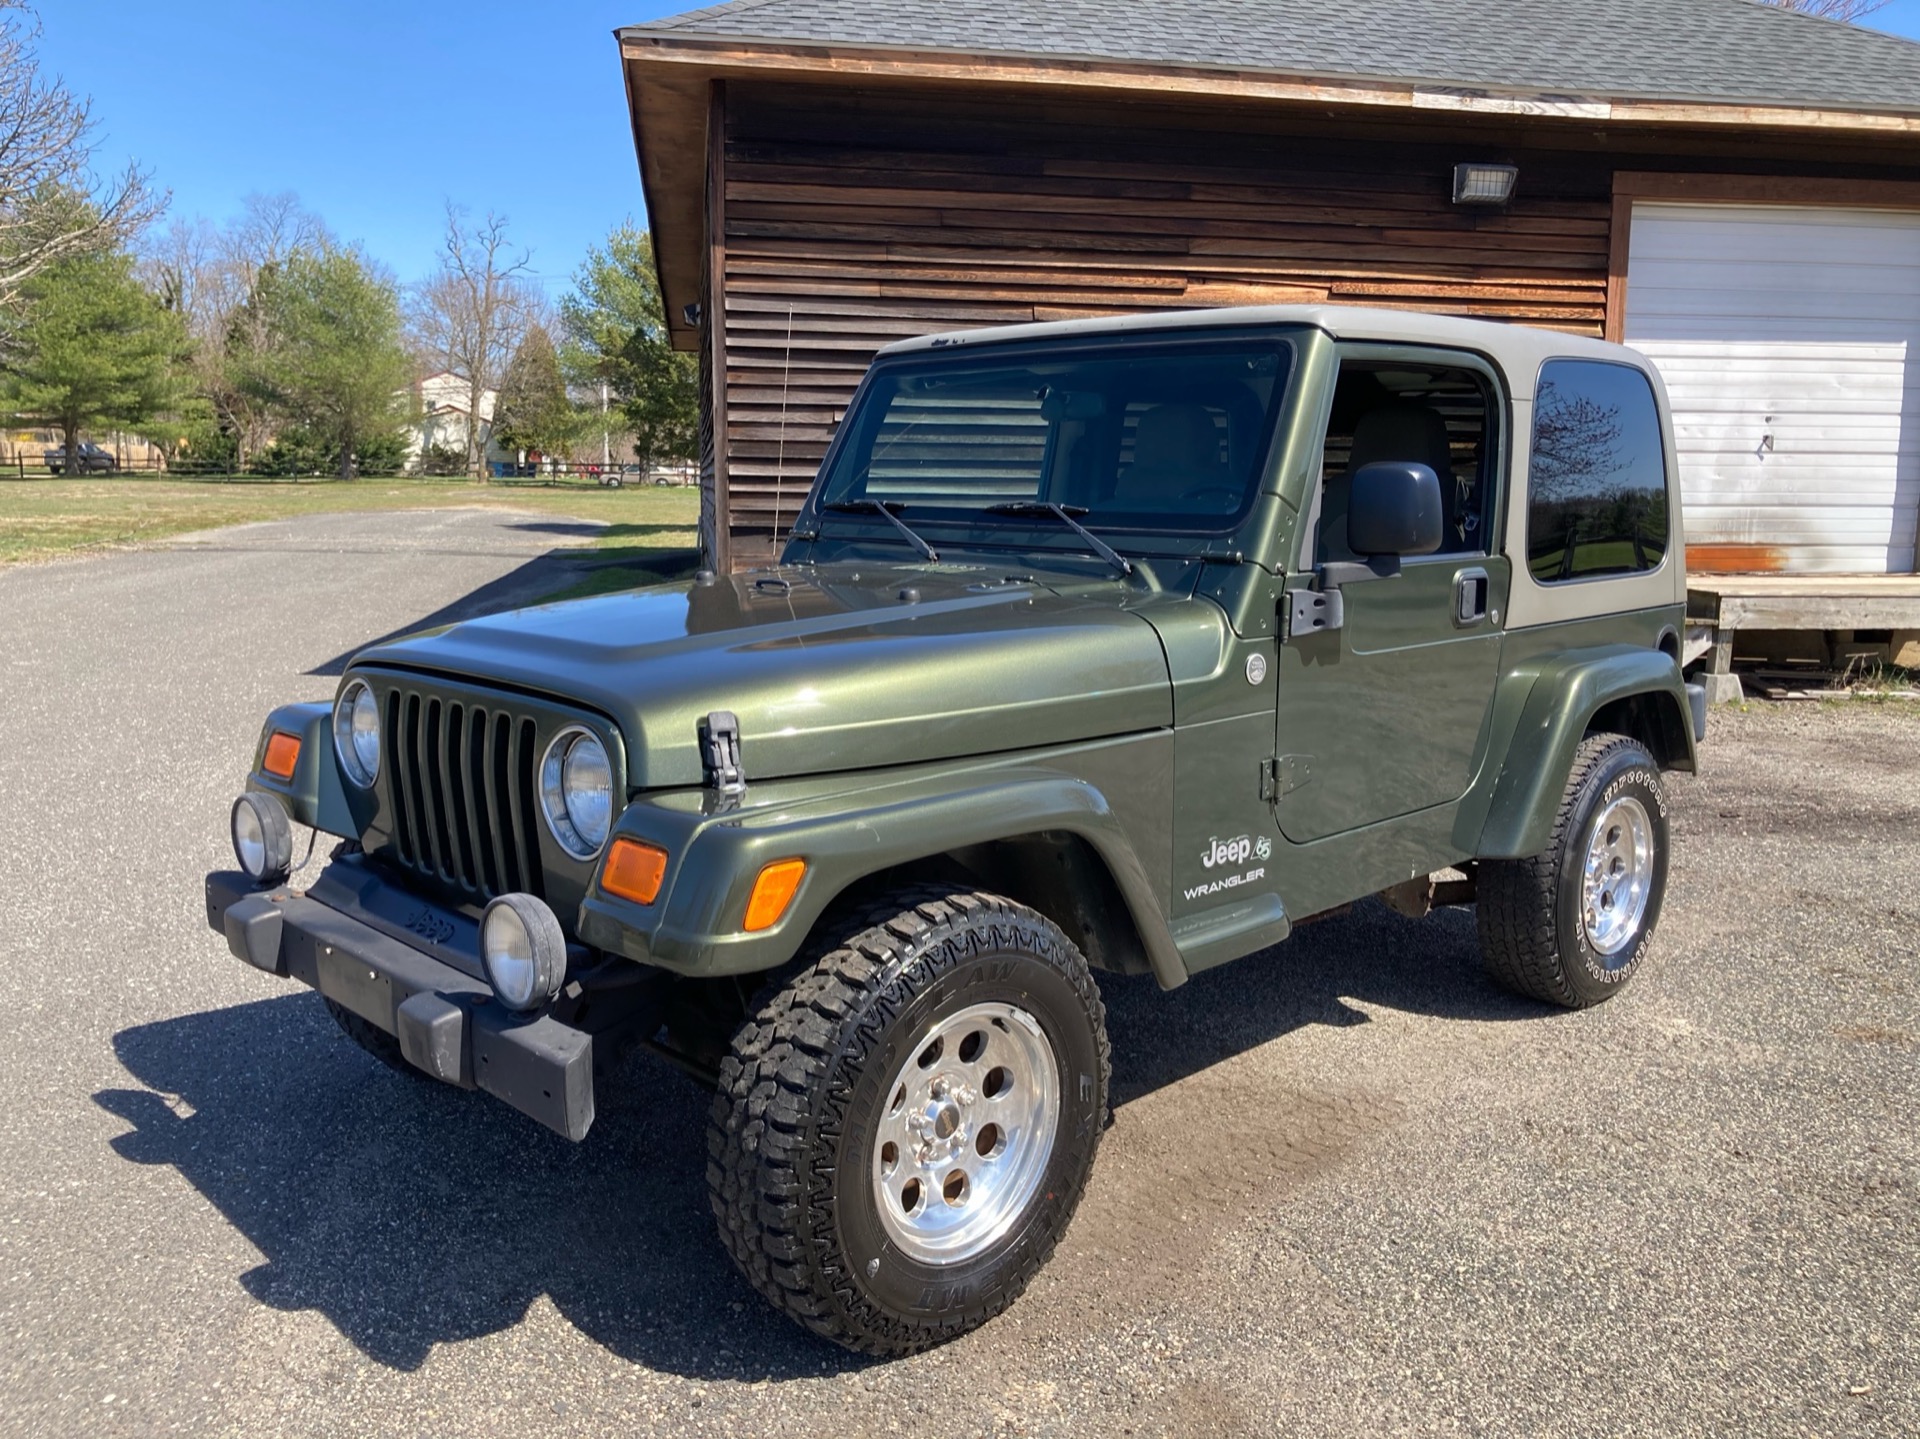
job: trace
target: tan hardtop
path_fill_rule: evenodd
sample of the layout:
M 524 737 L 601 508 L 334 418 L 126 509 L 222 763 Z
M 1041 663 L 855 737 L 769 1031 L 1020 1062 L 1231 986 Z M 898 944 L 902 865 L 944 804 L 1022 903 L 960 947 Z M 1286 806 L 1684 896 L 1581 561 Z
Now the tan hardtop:
M 1549 358 L 1584 358 L 1630 365 L 1651 375 L 1655 373 L 1647 357 L 1632 349 L 1591 338 L 1512 324 L 1393 309 L 1335 305 L 1278 305 L 1198 309 L 1003 326 L 931 334 L 894 342 L 878 352 L 884 357 L 930 350 L 1114 334 L 1287 325 L 1317 328 L 1342 342 L 1420 345 L 1467 349 L 1485 355 L 1503 370 L 1515 400 L 1530 401 L 1539 366 Z

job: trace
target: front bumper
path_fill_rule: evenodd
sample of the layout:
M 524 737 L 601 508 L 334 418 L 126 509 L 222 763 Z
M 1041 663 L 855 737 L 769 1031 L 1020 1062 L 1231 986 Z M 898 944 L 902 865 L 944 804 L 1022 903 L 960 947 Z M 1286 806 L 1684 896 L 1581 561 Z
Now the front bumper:
M 483 1089 L 571 1140 L 582 1140 L 594 1120 L 593 1035 L 546 1015 L 529 1018 L 498 1005 L 485 981 L 376 926 L 377 910 L 364 917 L 287 888 L 259 892 L 237 871 L 208 874 L 205 885 L 208 925 L 225 936 L 234 956 L 268 973 L 302 982 L 397 1039 L 407 1061 L 427 1074 L 461 1087 Z M 453 919 L 417 926 L 430 932 L 443 954 L 457 926 Z

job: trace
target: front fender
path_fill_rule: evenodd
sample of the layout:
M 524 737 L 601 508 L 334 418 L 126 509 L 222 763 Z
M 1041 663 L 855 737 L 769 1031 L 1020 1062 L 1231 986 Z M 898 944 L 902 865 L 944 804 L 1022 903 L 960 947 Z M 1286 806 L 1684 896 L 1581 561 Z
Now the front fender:
M 1610 703 L 1643 695 L 1672 706 L 1686 745 L 1686 763 L 1677 767 L 1692 768 L 1696 760 L 1687 699 L 1679 664 L 1666 652 L 1631 646 L 1605 646 L 1563 652 L 1507 674 L 1501 688 L 1525 692 L 1495 785 L 1482 833 L 1471 851 L 1481 857 L 1526 857 L 1545 851 L 1577 750 L 1595 715 Z
M 685 974 L 720 975 L 765 971 L 791 960 L 828 906 L 850 886 L 882 870 L 963 848 L 1042 832 L 1065 831 L 1084 838 L 1104 861 L 1126 904 L 1154 972 L 1163 986 L 1172 987 L 1187 977 L 1147 871 L 1103 793 L 1085 780 L 1049 770 L 1013 768 L 875 781 L 850 790 L 785 804 L 772 792 L 739 809 L 721 810 L 711 792 L 682 792 L 636 801 L 623 814 L 614 832 L 660 845 L 670 855 L 660 895 L 647 907 L 604 893 L 596 879 L 581 907 L 577 932 L 591 944 Z M 767 864 L 793 857 L 805 858 L 809 869 L 788 910 L 771 929 L 749 935 L 741 926 L 754 879 Z
M 273 709 L 260 732 L 246 788 L 280 795 L 296 822 L 335 835 L 350 837 L 360 833 L 360 825 L 351 808 L 333 746 L 330 703 L 294 703 Z M 292 777 L 285 781 L 266 773 L 263 766 L 268 739 L 276 732 L 290 733 L 300 738 L 300 749 Z

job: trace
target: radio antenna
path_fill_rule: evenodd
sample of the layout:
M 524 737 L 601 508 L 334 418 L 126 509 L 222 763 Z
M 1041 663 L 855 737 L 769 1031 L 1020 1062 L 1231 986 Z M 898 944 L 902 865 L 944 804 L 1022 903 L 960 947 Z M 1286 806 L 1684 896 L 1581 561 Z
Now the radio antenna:
M 784 446 L 786 438 L 791 361 L 791 347 L 794 307 L 790 304 L 788 310 L 788 320 L 784 353 L 780 416 L 773 503 L 773 537 L 776 548 L 780 541 L 781 502 L 784 484 Z

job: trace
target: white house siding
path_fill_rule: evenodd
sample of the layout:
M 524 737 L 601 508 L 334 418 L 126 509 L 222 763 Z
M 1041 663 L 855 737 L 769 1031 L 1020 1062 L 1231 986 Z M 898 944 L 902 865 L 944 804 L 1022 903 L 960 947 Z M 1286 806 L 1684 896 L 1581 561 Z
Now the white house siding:
M 1689 548 L 1707 548 L 1718 566 L 1814 573 L 1904 572 L 1915 568 L 1916 512 L 1920 507 L 1920 367 L 1909 362 L 1920 357 L 1920 215 L 1870 210 L 1638 203 L 1632 221 L 1624 338 L 1656 362 L 1672 395 Z

